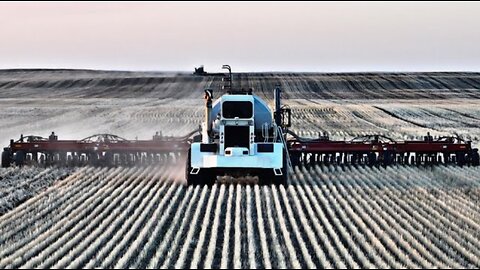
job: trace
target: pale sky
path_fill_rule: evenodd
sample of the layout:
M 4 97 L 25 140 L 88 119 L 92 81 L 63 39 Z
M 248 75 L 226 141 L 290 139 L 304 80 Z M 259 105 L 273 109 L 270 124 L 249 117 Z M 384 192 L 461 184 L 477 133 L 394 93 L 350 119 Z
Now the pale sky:
M 191 2 L 181 3 L 52 3 L 0 3 L 0 68 L 75 68 L 121 70 L 191 71 L 194 66 L 204 65 L 208 71 L 218 71 L 222 64 L 230 64 L 235 71 L 300 71 L 323 72 L 366 71 L 480 71 L 480 3 L 455 2 L 439 3 L 419 3 L 413 2 L 391 3 L 343 3 L 339 2 L 325 3 L 295 2 L 285 3 L 258 2 L 244 3 Z

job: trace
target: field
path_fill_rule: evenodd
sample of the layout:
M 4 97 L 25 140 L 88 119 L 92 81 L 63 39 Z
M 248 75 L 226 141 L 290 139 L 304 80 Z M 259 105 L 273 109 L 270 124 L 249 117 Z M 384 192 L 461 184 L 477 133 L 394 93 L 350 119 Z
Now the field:
M 437 166 L 433 167 L 399 166 L 386 167 L 332 166 L 297 167 L 291 173 L 290 186 L 274 186 L 223 185 L 186 187 L 181 164 L 171 162 L 148 167 L 124 168 L 0 168 L 0 268 L 211 268 L 347 268 L 480 268 L 480 167 Z M 4 145 L 22 133 L 46 136 L 53 130 L 62 138 L 81 138 L 97 133 L 112 133 L 128 138 L 150 138 L 157 130 L 166 135 L 184 135 L 202 122 L 202 92 L 207 86 L 217 90 L 221 83 L 218 77 L 199 77 L 185 74 L 112 72 L 58 70 L 18 70 L 0 72 L 0 142 Z M 327 132 L 335 139 L 347 139 L 366 134 L 384 134 L 396 140 L 418 138 L 429 132 L 435 136 L 456 134 L 478 146 L 480 137 L 480 73 L 352 74 L 236 74 L 234 81 L 244 88 L 253 87 L 258 95 L 271 102 L 273 86 L 280 83 L 294 114 L 292 129 L 303 136 L 316 137 L 319 132 Z

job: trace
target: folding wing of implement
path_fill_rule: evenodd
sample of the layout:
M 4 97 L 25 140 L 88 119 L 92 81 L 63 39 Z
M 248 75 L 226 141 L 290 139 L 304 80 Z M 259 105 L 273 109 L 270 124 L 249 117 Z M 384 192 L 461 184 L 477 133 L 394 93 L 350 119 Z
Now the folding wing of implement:
M 294 138 L 288 140 L 288 144 L 291 161 L 293 165 L 322 163 L 329 164 L 364 164 L 372 166 L 376 165 L 409 164 L 426 164 L 455 163 L 461 166 L 466 165 L 479 166 L 479 158 L 478 149 L 473 149 L 471 143 L 463 140 L 457 137 L 443 137 L 436 139 L 429 135 L 425 136 L 423 140 L 401 141 L 395 141 L 389 138 L 378 135 L 367 136 L 356 138 L 350 141 L 337 141 L 331 140 L 326 136 L 321 136 L 317 139 L 303 139 L 294 135 Z
M 115 135 L 107 134 L 99 134 L 88 137 L 81 140 L 60 140 L 56 134 L 52 133 L 47 139 L 39 136 L 21 136 L 18 141 L 11 140 L 9 147 L 5 147 L 2 156 L 2 167 L 7 167 L 13 164 L 20 166 L 25 164 L 54 165 L 80 166 L 89 164 L 93 165 L 112 166 L 127 166 L 147 164 L 173 158 L 177 158 L 188 150 L 189 146 L 189 141 L 188 137 L 164 137 L 157 134 L 150 140 L 127 140 Z

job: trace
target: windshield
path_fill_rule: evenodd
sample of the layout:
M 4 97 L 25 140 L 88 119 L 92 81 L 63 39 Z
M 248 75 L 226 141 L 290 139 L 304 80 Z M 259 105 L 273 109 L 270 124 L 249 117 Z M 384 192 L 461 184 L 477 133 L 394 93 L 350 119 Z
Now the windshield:
M 222 114 L 224 118 L 234 118 L 236 117 L 245 119 L 247 118 L 251 118 L 253 115 L 253 106 L 252 102 L 248 101 L 227 101 L 222 103 Z

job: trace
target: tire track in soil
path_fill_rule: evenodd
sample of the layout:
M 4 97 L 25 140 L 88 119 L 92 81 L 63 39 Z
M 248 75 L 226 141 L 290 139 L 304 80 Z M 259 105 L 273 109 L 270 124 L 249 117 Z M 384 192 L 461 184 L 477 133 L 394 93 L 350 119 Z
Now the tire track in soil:
M 438 131 L 441 131 L 432 127 L 429 127 L 425 125 L 417 123 L 411 120 L 406 119 L 399 116 L 394 113 L 391 112 L 378 106 L 372 106 L 375 108 L 379 110 L 392 117 L 400 120 L 407 123 L 411 124 L 415 126 L 421 127 L 426 129 L 430 129 Z

